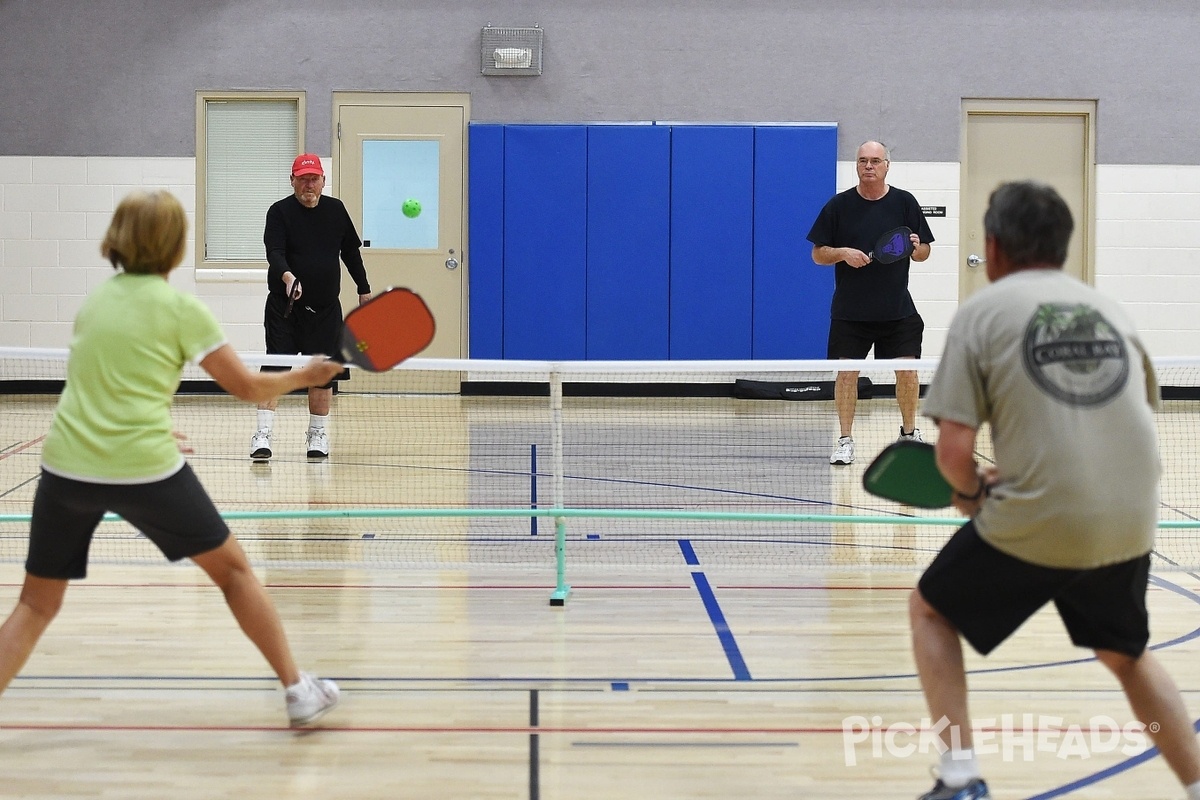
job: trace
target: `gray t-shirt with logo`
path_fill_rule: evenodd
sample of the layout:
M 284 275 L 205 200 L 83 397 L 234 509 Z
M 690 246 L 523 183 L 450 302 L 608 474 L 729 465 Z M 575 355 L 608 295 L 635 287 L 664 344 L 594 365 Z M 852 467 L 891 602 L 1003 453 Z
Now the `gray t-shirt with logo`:
M 975 519 L 981 538 L 1006 553 L 1036 565 L 1064 568 L 1089 568 L 1132 559 L 1151 550 L 1157 523 L 1160 464 L 1152 411 L 1159 399 L 1153 368 L 1130 320 L 1117 303 L 1060 270 L 1034 269 L 1015 272 L 988 286 L 963 303 L 950 326 L 945 350 L 923 405 L 925 415 L 978 428 L 989 422 L 1000 479 Z

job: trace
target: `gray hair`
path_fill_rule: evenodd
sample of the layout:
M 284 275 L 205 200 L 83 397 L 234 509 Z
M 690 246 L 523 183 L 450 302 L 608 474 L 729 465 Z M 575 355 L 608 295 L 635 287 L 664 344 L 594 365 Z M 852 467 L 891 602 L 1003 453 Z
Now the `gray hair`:
M 866 140 L 860 144 L 855 153 L 867 144 L 878 144 L 884 149 L 884 160 L 889 161 L 890 163 L 891 148 L 882 142 L 877 140 Z
M 1071 213 L 1065 201 L 1052 186 L 1034 181 L 1020 181 L 1000 184 L 990 195 L 988 208 L 984 217 L 984 230 L 986 235 L 993 238 L 999 248 L 1016 267 L 1045 264 L 1061 267 L 1066 260 L 1069 242 L 1074 225 Z

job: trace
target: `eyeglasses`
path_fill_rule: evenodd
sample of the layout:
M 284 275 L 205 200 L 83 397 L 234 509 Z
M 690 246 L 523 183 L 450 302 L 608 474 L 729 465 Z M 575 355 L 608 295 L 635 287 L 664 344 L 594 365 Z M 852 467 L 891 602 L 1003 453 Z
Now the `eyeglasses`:
M 875 157 L 877 158 L 859 158 L 857 163 L 864 166 L 868 164 L 872 166 L 880 166 L 888 160 L 886 159 Z

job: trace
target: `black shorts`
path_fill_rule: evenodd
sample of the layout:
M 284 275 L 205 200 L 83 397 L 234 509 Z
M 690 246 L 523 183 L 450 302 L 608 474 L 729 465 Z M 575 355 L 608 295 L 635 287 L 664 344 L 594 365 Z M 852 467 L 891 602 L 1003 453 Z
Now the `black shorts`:
M 35 493 L 26 570 L 32 576 L 54 579 L 78 579 L 86 577 L 89 547 L 95 530 L 105 512 L 115 512 L 151 540 L 169 560 L 175 561 L 204 553 L 221 546 L 231 532 L 191 468 L 186 464 L 177 473 L 163 480 L 145 484 L 100 484 L 65 478 L 43 470 Z
M 285 316 L 287 299 L 268 293 L 264 311 L 264 321 L 266 353 L 270 355 L 316 355 L 337 356 L 343 328 L 342 310 L 338 301 L 326 306 L 315 308 L 303 304 L 303 298 L 295 301 L 289 314 Z M 349 378 L 346 371 L 320 388 L 331 388 L 337 380 Z M 286 367 L 264 366 L 263 371 L 285 371 Z
M 1128 561 L 1092 569 L 1058 569 L 1034 565 L 1004 553 L 981 539 L 972 521 L 966 524 L 949 540 L 921 578 L 917 587 L 925 600 L 952 623 L 977 652 L 986 656 L 1046 603 L 1053 600 L 1073 643 L 1080 647 L 1113 651 L 1137 658 L 1145 650 L 1149 637 L 1146 595 L 1150 559 L 1148 554 Z
M 827 359 L 865 359 L 872 348 L 876 359 L 917 358 L 921 356 L 924 325 L 919 313 L 899 320 L 889 321 L 867 321 L 831 320 L 828 340 Z

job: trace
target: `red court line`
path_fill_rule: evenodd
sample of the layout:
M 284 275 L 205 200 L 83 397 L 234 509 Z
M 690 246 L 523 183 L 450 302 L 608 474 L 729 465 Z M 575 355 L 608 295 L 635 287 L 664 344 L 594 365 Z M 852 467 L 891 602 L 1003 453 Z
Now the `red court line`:
M 29 448 L 41 443 L 45 439 L 45 435 L 43 435 L 23 444 L 17 448 L 0 453 L 0 460 L 3 460 L 13 455 L 18 454 Z
M 772 585 L 768 584 L 754 585 L 735 585 L 715 584 L 715 588 L 731 590 L 758 590 L 781 591 L 853 591 L 857 592 L 866 591 L 911 591 L 916 585 L 881 586 L 877 585 L 867 586 L 835 586 L 813 585 Z
M 281 590 L 290 589 L 348 589 L 415 590 L 426 589 L 438 591 L 481 590 L 510 590 L 527 591 L 553 589 L 555 587 L 544 584 L 475 584 L 448 584 L 440 585 L 418 584 L 388 584 L 384 585 L 366 584 L 265 584 L 268 588 Z M 572 583 L 570 587 L 574 590 L 681 590 L 693 588 L 688 584 L 663 585 L 657 584 L 640 585 L 636 584 L 597 584 L 593 585 Z
M 467 584 L 463 585 L 403 584 L 337 584 L 333 583 L 295 584 L 267 583 L 265 587 L 274 590 L 389 590 L 404 591 L 415 590 L 448 591 L 476 590 L 489 591 L 540 591 L 554 588 L 545 584 Z M 914 585 L 865 586 L 861 587 L 809 585 L 730 585 L 716 584 L 715 588 L 724 590 L 775 591 L 867 592 L 872 591 L 906 592 L 914 590 Z M 105 583 L 90 581 L 81 581 L 72 585 L 73 590 L 88 588 L 106 589 L 211 588 L 207 582 L 163 583 Z M 571 583 L 573 590 L 603 591 L 674 590 L 692 590 L 691 584 L 585 584 Z M 0 587 L 21 587 L 20 582 L 0 582 Z M 1150 586 L 1148 591 L 1163 591 L 1160 587 Z
M 329 726 L 313 728 L 289 728 L 284 726 L 171 726 L 164 724 L 19 724 L 0 724 L 0 732 L 7 730 L 77 730 L 81 732 L 140 733 L 228 733 L 279 730 L 283 732 L 303 734 L 326 733 L 419 733 L 442 734 L 550 734 L 695 735 L 753 735 L 842 734 L 842 728 L 648 728 L 628 727 L 596 728 L 585 726 L 568 726 L 551 728 L 524 726 Z
M 402 726 L 324 726 L 294 729 L 283 725 L 178 725 L 22 724 L 0 724 L 0 731 L 115 732 L 171 732 L 194 733 L 265 732 L 278 731 L 312 735 L 319 732 L 356 733 L 484 734 L 527 735 L 532 733 L 574 735 L 588 734 L 601 735 L 686 735 L 709 736 L 738 735 L 844 735 L 844 727 L 648 727 L 624 726 L 601 727 L 585 726 L 432 726 L 424 725 Z M 974 729 L 976 733 L 997 732 L 1020 734 L 1062 733 L 1068 731 L 1067 727 L 1044 727 L 1020 728 L 1014 727 L 1006 729 L 991 727 Z M 1089 734 L 1094 730 L 1088 726 L 1068 729 L 1083 734 Z M 863 730 L 856 733 L 886 733 L 886 728 Z M 919 732 L 922 728 L 914 725 L 914 730 Z
M 286 590 L 290 589 L 313 590 L 341 589 L 352 590 L 421 590 L 444 591 L 481 590 L 516 591 L 534 591 L 551 590 L 555 587 L 545 584 L 526 585 L 522 584 L 468 584 L 464 585 L 394 584 L 383 585 L 363 584 L 272 584 L 263 584 L 271 590 Z M 176 589 L 189 588 L 212 589 L 212 584 L 204 582 L 170 583 L 104 583 L 88 581 L 72 583 L 72 591 L 88 588 L 115 589 Z M 590 585 L 572 583 L 572 590 L 689 590 L 694 587 L 687 584 L 665 585 L 614 585 L 604 584 Z M 24 584 L 17 582 L 0 582 L 0 587 L 19 587 Z

